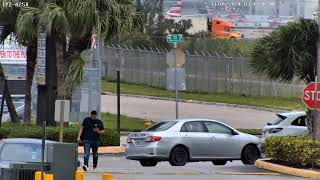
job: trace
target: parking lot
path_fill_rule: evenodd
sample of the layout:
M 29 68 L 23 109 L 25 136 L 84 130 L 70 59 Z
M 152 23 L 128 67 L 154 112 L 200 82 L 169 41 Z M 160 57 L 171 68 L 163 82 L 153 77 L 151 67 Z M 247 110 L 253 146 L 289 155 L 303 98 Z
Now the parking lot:
M 183 167 L 172 167 L 169 163 L 165 162 L 159 163 L 156 167 L 146 168 L 142 167 L 138 162 L 126 160 L 124 156 L 101 156 L 100 159 L 99 166 L 94 173 L 91 168 L 85 175 L 85 180 L 95 180 L 102 179 L 103 173 L 112 173 L 115 180 L 160 180 L 164 179 L 185 180 L 194 180 L 195 178 L 198 180 L 210 180 L 214 179 L 223 180 L 227 180 L 235 178 L 239 180 L 253 180 L 257 179 L 262 180 L 266 180 L 270 179 L 275 180 L 289 180 L 305 179 L 303 178 L 289 176 L 265 170 L 258 169 L 253 166 L 245 166 L 239 161 L 228 162 L 226 166 L 215 166 L 210 162 L 190 163 Z

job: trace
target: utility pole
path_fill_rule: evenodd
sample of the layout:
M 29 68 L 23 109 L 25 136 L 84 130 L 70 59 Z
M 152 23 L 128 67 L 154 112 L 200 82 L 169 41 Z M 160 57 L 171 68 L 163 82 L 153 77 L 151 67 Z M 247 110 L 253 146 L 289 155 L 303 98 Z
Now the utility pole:
M 176 52 L 177 44 L 175 41 L 174 46 L 174 71 L 175 87 L 175 93 L 176 109 L 176 119 L 179 119 L 179 110 L 178 105 L 179 103 L 178 100 L 179 102 L 178 97 L 179 99 L 178 94 L 177 79 L 177 67 L 176 56 Z
M 317 57 L 316 70 L 316 74 L 315 72 L 316 78 L 315 78 L 318 82 L 320 75 L 320 36 L 318 37 L 317 46 Z M 315 137 L 316 139 L 320 137 L 319 125 L 318 120 L 319 122 L 319 112 L 316 106 L 315 109 L 315 114 L 313 126 L 314 124 L 315 128 L 313 128 Z M 319 35 L 320 33 L 320 17 L 319 10 L 320 0 L 318 0 L 318 7 L 317 20 L 317 24 Z M 318 86 L 316 83 L 316 87 Z

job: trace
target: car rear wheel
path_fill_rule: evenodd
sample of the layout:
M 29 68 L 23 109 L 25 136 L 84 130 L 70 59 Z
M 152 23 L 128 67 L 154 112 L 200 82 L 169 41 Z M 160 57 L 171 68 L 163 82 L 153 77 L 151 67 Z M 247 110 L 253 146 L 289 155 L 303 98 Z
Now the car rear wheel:
M 185 166 L 189 159 L 189 154 L 186 148 L 182 147 L 175 147 L 172 151 L 170 155 L 169 163 L 173 166 Z
M 253 145 L 250 145 L 246 146 L 242 153 L 241 162 L 242 160 L 243 164 L 248 165 L 253 165 L 257 159 L 258 159 L 260 155 L 259 151 L 257 147 Z
M 224 160 L 215 160 L 211 162 L 215 165 L 224 165 L 228 162 Z
M 154 160 L 140 160 L 140 164 L 144 167 L 152 167 L 156 166 L 158 162 Z

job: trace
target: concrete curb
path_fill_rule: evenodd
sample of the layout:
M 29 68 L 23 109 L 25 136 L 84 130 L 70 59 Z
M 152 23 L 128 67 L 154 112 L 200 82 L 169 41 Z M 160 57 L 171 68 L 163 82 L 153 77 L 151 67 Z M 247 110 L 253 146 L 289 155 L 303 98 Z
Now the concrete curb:
M 212 105 L 229 107 L 233 107 L 247 109 L 252 109 L 271 112 L 278 113 L 280 113 L 286 111 L 291 111 L 289 110 L 282 110 L 278 109 L 261 107 L 245 105 L 231 104 L 225 103 L 209 102 L 193 100 L 189 100 L 181 99 L 180 102 L 187 103 L 191 103 L 207 105 Z M 160 100 L 175 101 L 175 99 L 171 98 L 160 97 L 150 96 L 137 95 L 129 94 L 121 94 L 121 96 L 131 97 L 140 98 L 146 98 L 156 100 Z M 103 92 L 102 95 L 116 95 L 115 93 L 107 92 Z
M 289 167 L 276 164 L 271 163 L 261 160 L 257 160 L 255 163 L 256 168 L 265 169 L 277 172 L 294 176 L 304 177 L 305 178 L 309 178 L 320 179 L 320 172 L 315 171 L 311 170 L 306 170 L 302 169 L 294 168 Z

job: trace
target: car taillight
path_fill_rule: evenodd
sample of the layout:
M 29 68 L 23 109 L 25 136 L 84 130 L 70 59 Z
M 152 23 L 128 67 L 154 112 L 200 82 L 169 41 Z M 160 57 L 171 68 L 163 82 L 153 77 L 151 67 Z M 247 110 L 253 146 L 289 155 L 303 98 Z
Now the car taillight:
M 146 138 L 146 142 L 154 142 L 162 140 L 161 139 L 161 137 L 159 136 L 150 136 Z
M 128 137 L 127 139 L 127 143 L 132 143 L 132 142 L 131 138 Z
M 280 132 L 283 128 L 271 128 L 273 129 L 269 129 L 268 132 L 271 133 L 276 133 Z

